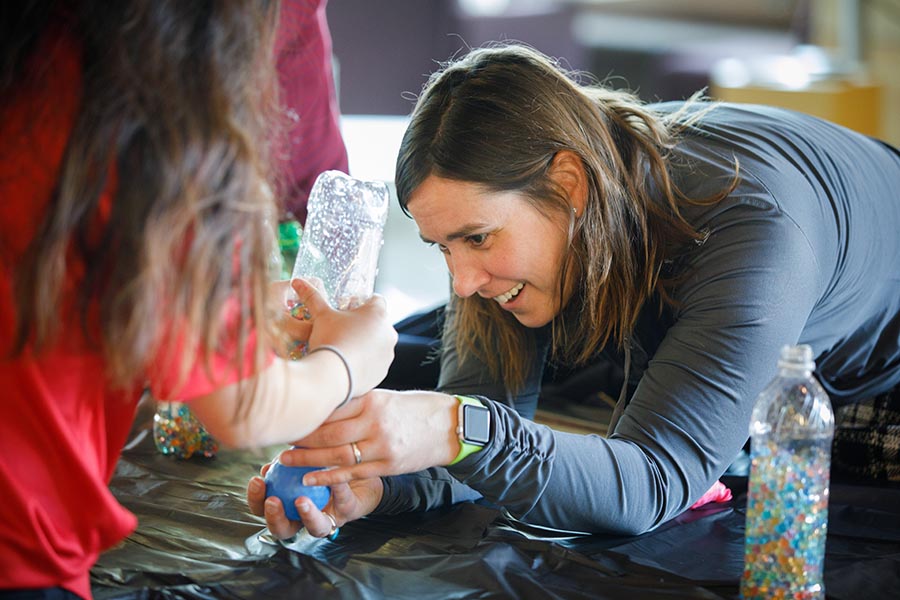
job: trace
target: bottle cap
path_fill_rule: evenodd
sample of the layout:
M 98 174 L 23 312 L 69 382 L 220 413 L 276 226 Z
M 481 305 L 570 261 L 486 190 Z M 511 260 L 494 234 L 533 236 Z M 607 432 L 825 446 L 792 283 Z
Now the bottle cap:
M 781 355 L 778 364 L 778 368 L 802 369 L 811 371 L 815 369 L 815 363 L 811 346 L 804 344 L 789 346 L 784 346 L 781 351 Z

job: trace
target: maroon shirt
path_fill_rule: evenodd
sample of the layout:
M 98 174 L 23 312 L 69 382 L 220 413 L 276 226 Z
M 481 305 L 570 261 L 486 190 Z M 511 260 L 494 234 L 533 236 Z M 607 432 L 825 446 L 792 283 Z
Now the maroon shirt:
M 321 172 L 334 169 L 348 173 L 347 153 L 339 128 L 339 110 L 333 77 L 331 39 L 326 18 L 326 0 L 285 0 L 282 5 L 275 50 L 282 96 L 281 101 L 287 116 L 286 129 L 276 148 L 275 157 L 279 175 L 278 192 L 285 219 L 292 214 L 303 225 L 307 215 L 306 204 L 310 190 L 316 178 Z

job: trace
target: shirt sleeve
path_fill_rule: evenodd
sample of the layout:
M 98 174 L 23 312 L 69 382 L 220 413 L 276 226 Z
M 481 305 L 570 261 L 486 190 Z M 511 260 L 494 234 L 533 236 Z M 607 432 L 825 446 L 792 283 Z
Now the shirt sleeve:
M 281 4 L 275 47 L 281 104 L 286 116 L 284 134 L 276 139 L 273 153 L 278 171 L 278 192 L 283 202 L 285 212 L 293 214 L 302 224 L 306 222 L 308 197 L 318 174 L 331 169 L 349 173 L 348 154 L 340 131 L 339 118 L 340 114 L 334 78 L 332 56 L 332 42 L 327 20 L 325 0 L 287 0 Z
M 239 346 L 238 333 L 240 310 L 236 298 L 227 300 L 222 310 L 222 334 L 219 346 L 211 355 L 208 366 L 200 346 L 188 348 L 182 328 L 172 325 L 167 332 L 148 373 L 151 392 L 156 399 L 185 401 L 208 394 L 216 390 L 253 376 L 258 373 L 255 362 L 255 354 L 258 341 L 256 331 L 248 332 L 244 345 L 243 355 L 238 359 Z M 181 362 L 185 352 L 189 352 L 191 363 L 183 378 L 181 370 Z M 264 350 L 263 369 L 274 361 L 274 352 L 268 348 Z

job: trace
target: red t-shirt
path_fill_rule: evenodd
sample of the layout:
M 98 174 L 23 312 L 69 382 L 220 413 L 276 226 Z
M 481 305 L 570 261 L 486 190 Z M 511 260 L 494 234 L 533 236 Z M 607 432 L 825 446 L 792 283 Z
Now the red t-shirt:
M 136 527 L 136 518 L 117 502 L 107 487 L 132 422 L 142 386 L 123 392 L 109 388 L 103 355 L 85 342 L 78 312 L 60 307 L 61 335 L 53 347 L 36 356 L 27 349 L 21 356 L 9 358 L 15 323 L 12 284 L 14 269 L 42 221 L 53 192 L 64 151 L 80 105 L 81 75 L 79 46 L 61 30 L 53 28 L 44 36 L 29 66 L 32 73 L 43 73 L 17 89 L 15 99 L 5 107 L 0 124 L 0 359 L 0 394 L 3 413 L 0 425 L 0 589 L 31 588 L 61 586 L 86 598 L 90 597 L 89 571 L 101 551 L 117 543 Z M 179 397 L 196 397 L 235 380 L 227 359 L 218 356 L 213 364 L 223 379 L 212 383 L 200 368 L 191 373 Z M 154 368 L 154 390 L 165 390 L 177 377 L 158 363 Z M 69 264 L 63 296 L 71 298 L 80 274 L 78 264 Z M 110 195 L 100 201 L 108 207 Z

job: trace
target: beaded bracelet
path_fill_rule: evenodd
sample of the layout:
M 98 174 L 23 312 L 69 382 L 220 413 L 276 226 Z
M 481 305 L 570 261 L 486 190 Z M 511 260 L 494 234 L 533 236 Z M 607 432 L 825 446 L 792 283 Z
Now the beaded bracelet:
M 308 352 L 307 356 L 312 355 L 312 354 L 321 350 L 327 350 L 333 352 L 342 362 L 346 370 L 348 378 L 348 392 L 346 398 L 335 408 L 339 408 L 346 404 L 353 396 L 353 379 L 349 363 L 343 353 L 336 347 L 329 345 L 322 345 Z

